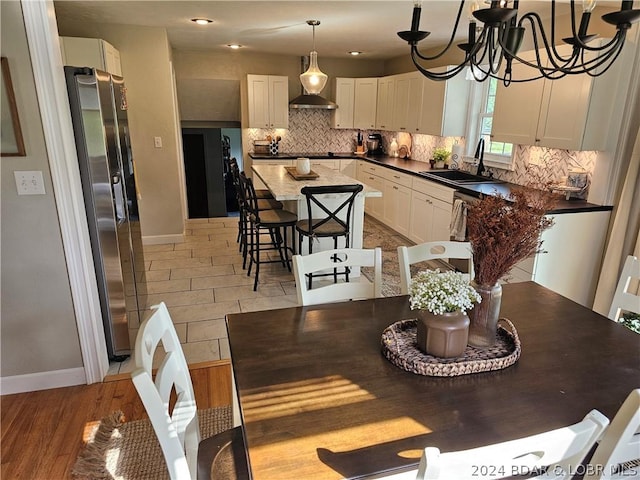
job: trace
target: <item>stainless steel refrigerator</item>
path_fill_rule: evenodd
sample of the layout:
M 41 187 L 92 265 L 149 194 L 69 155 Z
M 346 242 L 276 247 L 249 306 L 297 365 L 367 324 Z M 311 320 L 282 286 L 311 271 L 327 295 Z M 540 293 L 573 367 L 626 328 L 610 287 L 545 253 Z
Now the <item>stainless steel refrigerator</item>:
M 129 320 L 140 318 L 137 298 L 136 269 L 142 272 L 144 263 L 143 259 L 133 161 L 128 131 L 126 90 L 122 78 L 90 68 L 65 67 L 65 71 L 89 230 L 109 359 L 121 360 L 131 353 L 129 330 Z

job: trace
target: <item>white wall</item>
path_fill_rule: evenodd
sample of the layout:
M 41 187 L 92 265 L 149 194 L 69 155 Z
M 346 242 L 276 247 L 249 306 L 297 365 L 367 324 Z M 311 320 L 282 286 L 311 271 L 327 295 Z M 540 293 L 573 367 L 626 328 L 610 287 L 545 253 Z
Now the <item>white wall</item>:
M 23 157 L 1 157 L 1 274 L 2 284 L 0 333 L 1 349 L 0 373 L 4 381 L 8 377 L 79 368 L 83 365 L 59 225 L 41 122 L 20 3 L 2 1 L 0 5 L 1 13 L 1 54 L 8 58 L 27 155 Z M 42 170 L 46 195 L 18 196 L 13 173 L 17 170 Z

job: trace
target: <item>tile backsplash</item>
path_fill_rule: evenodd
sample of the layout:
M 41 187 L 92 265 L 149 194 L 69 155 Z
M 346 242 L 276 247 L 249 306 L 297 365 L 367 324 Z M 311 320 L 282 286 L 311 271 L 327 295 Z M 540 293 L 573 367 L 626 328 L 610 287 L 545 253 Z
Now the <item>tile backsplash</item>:
M 263 139 L 268 135 L 282 137 L 279 149 L 281 153 L 294 152 L 355 152 L 357 129 L 331 129 L 331 111 L 315 109 L 298 110 L 290 109 L 289 114 L 289 130 L 244 129 L 243 133 L 244 150 L 248 152 L 253 150 L 253 141 Z M 570 170 L 586 170 L 590 178 L 595 167 L 597 152 L 589 151 L 569 151 L 522 145 L 515 145 L 514 170 L 490 168 L 495 177 L 513 183 L 523 185 L 549 183 L 564 183 Z M 411 159 L 419 161 L 428 162 L 434 149 L 438 147 L 451 148 L 454 143 L 464 144 L 464 137 L 443 137 L 412 134 Z M 396 132 L 381 132 L 385 149 L 389 145 Z M 459 167 L 468 169 L 471 165 L 465 164 Z M 581 196 L 586 199 L 586 190 Z M 366 140 L 367 131 L 363 131 Z

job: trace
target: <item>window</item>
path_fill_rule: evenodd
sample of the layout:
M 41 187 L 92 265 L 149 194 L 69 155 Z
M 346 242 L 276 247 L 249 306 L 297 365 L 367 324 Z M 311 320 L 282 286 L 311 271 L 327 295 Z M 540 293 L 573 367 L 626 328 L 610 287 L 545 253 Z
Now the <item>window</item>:
M 484 162 L 489 166 L 495 166 L 505 168 L 510 168 L 512 163 L 513 149 L 513 144 L 509 143 L 492 141 L 490 136 L 492 129 L 493 114 L 498 83 L 497 79 L 491 78 L 484 82 L 476 82 L 472 94 L 475 100 L 470 103 L 477 106 L 471 110 L 476 112 L 470 120 L 469 124 L 468 139 L 476 139 L 483 138 L 485 141 L 485 149 Z M 475 151 L 475 144 L 467 145 L 467 152 L 472 155 Z

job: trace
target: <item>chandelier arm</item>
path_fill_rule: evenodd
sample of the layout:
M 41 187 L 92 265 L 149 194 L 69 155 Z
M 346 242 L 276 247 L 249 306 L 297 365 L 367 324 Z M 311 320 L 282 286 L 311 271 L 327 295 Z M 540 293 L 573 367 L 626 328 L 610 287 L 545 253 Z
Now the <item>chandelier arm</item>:
M 411 51 L 411 57 L 415 67 L 419 71 L 425 76 L 430 79 L 435 80 L 448 80 L 452 78 L 462 71 L 463 68 L 465 67 L 466 61 L 461 64 L 456 66 L 452 70 L 443 72 L 434 72 L 427 69 L 421 65 L 419 61 L 422 57 L 420 56 L 416 46 L 412 44 Z
M 534 48 L 539 65 L 534 65 L 515 54 L 507 50 L 508 53 L 513 55 L 515 59 L 522 63 L 526 64 L 535 68 L 544 68 L 540 62 L 538 52 L 540 48 L 538 39 L 538 35 L 542 40 L 543 46 L 552 64 L 556 65 L 559 62 L 569 63 L 573 58 L 574 56 L 573 50 L 571 55 L 567 58 L 564 57 L 558 52 L 554 43 L 552 28 L 552 41 L 550 43 L 544 30 L 542 20 L 538 14 L 534 12 L 529 12 L 522 17 L 518 26 L 522 26 L 523 21 L 528 21 L 530 25 L 532 38 L 534 43 Z M 506 49 L 506 46 L 501 44 L 502 48 Z
M 624 45 L 624 36 L 620 43 L 613 48 L 602 55 L 590 60 L 583 60 L 579 67 L 568 72 L 570 74 L 577 74 L 586 73 L 594 77 L 601 75 L 607 71 L 612 65 L 621 53 Z M 604 68 L 600 69 L 604 64 Z M 586 52 L 583 52 L 583 57 L 584 55 Z
M 587 71 L 585 73 L 592 77 L 596 77 L 602 75 L 608 71 L 611 68 L 622 51 L 622 46 L 621 46 L 612 57 L 611 60 L 608 65 L 607 65 L 601 70 L 597 71 L 595 68 Z M 624 44 L 624 41 L 621 43 Z M 592 72 L 597 72 L 595 73 Z
M 448 51 L 452 44 L 453 44 L 463 10 L 465 0 L 461 0 L 460 5 L 452 32 L 451 36 L 448 43 L 441 52 L 435 55 L 430 57 L 422 54 L 418 51 L 416 45 L 412 45 L 412 56 L 414 48 L 416 48 L 415 52 L 419 58 L 426 61 L 438 59 Z

